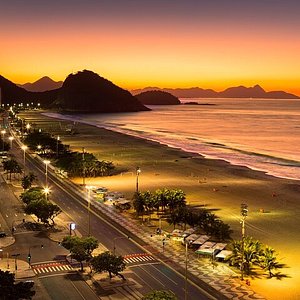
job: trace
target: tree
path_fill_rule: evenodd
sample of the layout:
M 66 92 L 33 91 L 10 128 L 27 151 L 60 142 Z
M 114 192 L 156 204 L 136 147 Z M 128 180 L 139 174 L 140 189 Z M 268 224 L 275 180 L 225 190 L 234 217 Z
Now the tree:
M 112 162 L 106 161 L 98 161 L 96 157 L 91 153 L 85 152 L 83 157 L 83 154 L 79 152 L 68 152 L 58 158 L 57 162 L 57 166 L 66 171 L 67 171 L 70 176 L 83 176 L 83 172 L 86 177 L 93 177 L 100 176 L 109 175 L 114 168 L 115 168 Z
M 105 252 L 100 254 L 96 256 L 91 259 L 91 263 L 93 270 L 97 273 L 107 272 L 109 273 L 109 277 L 112 278 L 112 274 L 119 276 L 124 280 L 125 279 L 123 275 L 119 273 L 121 272 L 125 269 L 126 265 L 122 256 L 117 256 L 113 254 L 112 254 L 108 251 Z
M 32 299 L 36 292 L 31 290 L 33 288 L 34 282 L 22 282 L 15 283 L 15 275 L 11 273 L 8 271 L 4 271 L 0 270 L 0 299 L 5 300 L 11 300 L 28 299 Z
M 71 254 L 71 257 L 75 259 L 80 262 L 81 270 L 82 272 L 83 270 L 83 261 L 85 261 L 89 262 L 91 259 L 93 250 L 97 248 L 99 243 L 98 242 L 94 237 L 90 237 L 82 238 L 70 236 L 65 236 L 62 242 L 62 246 L 69 250 Z
M 6 171 L 10 176 L 10 181 L 11 179 L 11 175 L 16 173 L 18 174 L 22 173 L 22 169 L 18 163 L 15 159 L 11 159 L 3 162 L 3 167 L 4 171 Z
M 145 211 L 145 202 L 143 196 L 140 192 L 136 192 L 133 197 L 133 206 L 138 216 L 140 215 L 144 216 L 143 215 Z
M 258 241 L 257 240 L 253 240 L 252 237 L 245 237 L 244 242 L 244 262 L 243 266 L 246 274 L 249 275 L 254 266 L 255 265 L 259 265 L 263 252 L 262 244 Z M 239 241 L 234 241 L 232 244 L 232 254 L 226 259 L 229 260 L 230 264 L 238 267 L 241 268 L 242 264 L 243 253 L 242 248 L 242 240 L 237 240 Z
M 24 190 L 26 190 L 30 188 L 31 188 L 32 184 L 37 177 L 32 173 L 27 174 L 29 175 L 25 175 L 22 179 L 22 183 L 21 183 Z
M 26 191 L 20 195 L 21 200 L 26 204 L 28 204 L 32 201 L 36 201 L 44 199 L 45 197 L 43 193 L 43 189 L 40 187 L 32 187 L 34 188 L 30 188 Z
M 50 202 L 45 199 L 40 199 L 42 200 L 30 201 L 25 208 L 25 213 L 29 214 L 33 214 L 43 223 L 48 225 L 49 223 L 49 218 L 52 222 L 51 226 L 55 226 L 54 218 L 61 213 L 61 210 L 57 205 Z
M 143 297 L 142 296 L 142 300 L 178 300 L 178 299 L 173 292 L 169 291 L 163 291 L 165 290 L 158 291 L 160 290 L 155 290 L 148 293 L 148 294 Z
M 262 268 L 263 269 L 268 271 L 269 275 L 269 276 L 271 279 L 274 275 L 272 271 L 284 267 L 284 264 L 282 264 L 277 261 L 276 252 L 273 248 L 267 246 L 264 250 L 263 253 L 262 257 L 261 255 L 260 265 Z

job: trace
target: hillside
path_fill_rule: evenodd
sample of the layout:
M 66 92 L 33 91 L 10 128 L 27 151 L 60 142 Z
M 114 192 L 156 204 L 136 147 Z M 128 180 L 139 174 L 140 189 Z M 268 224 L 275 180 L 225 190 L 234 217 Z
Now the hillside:
M 117 86 L 106 79 L 91 71 L 85 70 L 74 74 L 70 74 L 64 82 L 55 105 L 66 111 L 85 112 L 125 112 L 144 111 L 149 110 L 127 91 Z
M 30 92 L 18 86 L 2 76 L 0 76 L 0 84 L 2 95 L 2 103 L 17 104 L 22 103 L 31 103 L 35 104 L 40 103 L 42 107 L 47 108 L 61 109 L 70 112 L 84 112 L 88 113 L 103 112 L 132 112 L 149 110 L 127 91 L 122 89 L 111 82 L 90 71 L 85 70 L 76 74 L 70 74 L 64 82 L 62 87 L 58 89 L 42 92 Z
M 142 104 L 149 105 L 176 105 L 180 104 L 180 100 L 176 97 L 169 93 L 163 91 L 159 91 L 155 90 L 153 91 L 149 91 L 143 92 L 135 96 Z
M 40 79 L 32 83 L 28 83 L 21 85 L 22 84 L 18 84 L 18 86 L 23 88 L 27 90 L 27 91 L 36 92 L 42 92 L 57 89 L 61 87 L 63 83 L 62 81 L 57 81 L 59 82 L 54 81 L 50 78 L 47 76 L 45 76 Z

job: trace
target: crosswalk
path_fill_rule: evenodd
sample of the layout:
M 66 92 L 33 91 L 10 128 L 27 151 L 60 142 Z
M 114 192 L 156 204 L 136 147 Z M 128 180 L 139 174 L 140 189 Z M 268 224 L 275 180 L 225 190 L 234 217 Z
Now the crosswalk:
M 31 265 L 31 267 L 35 274 L 39 275 L 47 273 L 58 272 L 65 272 L 72 271 L 73 269 L 67 262 L 61 261 L 59 262 L 52 262 L 37 264 Z
M 124 262 L 127 264 L 133 264 L 148 263 L 152 263 L 156 261 L 156 260 L 153 256 L 146 253 L 138 253 L 140 254 L 135 254 L 125 255 L 124 258 Z

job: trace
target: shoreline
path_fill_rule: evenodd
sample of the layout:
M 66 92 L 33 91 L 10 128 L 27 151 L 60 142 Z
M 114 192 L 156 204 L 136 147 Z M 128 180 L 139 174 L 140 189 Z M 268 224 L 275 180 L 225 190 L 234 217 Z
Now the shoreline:
M 117 133 L 126 135 L 130 137 L 139 139 L 150 142 L 156 143 L 160 145 L 166 146 L 173 149 L 181 151 L 187 154 L 192 154 L 201 158 L 226 163 L 233 167 L 238 168 L 245 168 L 252 171 L 261 173 L 267 176 L 270 176 L 279 179 L 291 180 L 296 182 L 296 183 L 300 184 L 300 179 L 272 174 L 272 172 L 250 166 L 246 164 L 238 164 L 228 160 L 224 158 L 220 158 L 211 156 L 198 152 L 193 151 L 173 145 L 157 140 L 141 136 L 137 134 L 130 134 L 129 132 L 125 132 L 119 129 L 113 129 L 110 127 L 102 126 L 86 121 L 79 119 L 73 117 L 68 115 L 64 116 L 63 114 L 55 113 L 42 113 L 42 115 L 59 120 L 65 121 L 74 122 L 91 126 L 102 129 L 108 130 Z M 290 159 L 275 157 L 270 155 L 251 152 L 251 154 L 261 156 L 267 157 L 284 161 L 289 162 L 293 162 L 298 163 Z M 237 149 L 235 150 L 242 153 L 246 153 L 247 151 Z
M 208 159 L 198 154 L 185 152 L 180 149 L 171 148 L 163 144 L 124 134 L 91 125 L 79 123 L 77 127 L 79 134 L 75 135 L 68 135 L 62 130 L 65 125 L 73 122 L 55 119 L 42 115 L 38 112 L 25 112 L 24 117 L 30 122 L 34 122 L 47 127 L 51 133 L 59 134 L 63 143 L 68 144 L 72 150 L 81 151 L 83 145 L 88 152 L 94 153 L 97 159 L 112 160 L 117 168 L 127 170 L 122 174 L 112 176 L 85 179 L 87 184 L 107 187 L 112 191 L 120 191 L 127 197 L 132 197 L 135 187 L 135 166 L 141 167 L 142 172 L 139 179 L 140 188 L 142 191 L 163 188 L 181 188 L 186 194 L 188 206 L 204 206 L 211 210 L 234 230 L 233 238 L 240 238 L 240 203 L 247 203 L 249 207 L 249 212 L 246 222 L 246 234 L 274 248 L 279 254 L 278 256 L 288 268 L 280 270 L 283 274 L 287 274 L 289 278 L 283 279 L 280 283 L 274 278 L 270 280 L 253 278 L 251 285 L 255 291 L 269 299 L 298 299 L 300 295 L 300 288 L 297 283 L 300 279 L 300 264 L 297 254 L 300 250 L 300 245 L 298 229 L 300 225 L 300 204 L 299 200 L 300 186 L 299 181 L 279 178 L 245 167 L 232 165 L 223 160 Z M 72 180 L 81 184 L 81 178 L 76 178 Z

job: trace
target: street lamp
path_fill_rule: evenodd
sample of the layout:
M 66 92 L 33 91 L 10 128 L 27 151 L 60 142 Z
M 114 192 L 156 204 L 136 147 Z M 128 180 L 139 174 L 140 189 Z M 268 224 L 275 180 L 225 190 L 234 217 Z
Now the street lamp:
M 24 144 L 21 148 L 23 151 L 23 158 L 24 172 L 24 176 L 26 172 L 25 166 L 26 160 L 26 150 L 29 148 L 25 145 Z
M 43 189 L 43 193 L 44 191 L 46 202 L 48 199 L 48 195 L 50 192 L 50 188 L 46 187 Z
M 82 151 L 82 174 L 83 186 L 85 186 L 85 149 L 83 146 Z
M 45 160 L 43 161 L 45 165 L 45 186 L 48 187 L 48 164 L 50 164 L 50 161 L 49 160 Z
M 4 151 L 4 136 L 6 132 L 6 130 L 2 130 L 1 132 L 2 136 L 2 151 Z
M 10 140 L 10 147 L 12 150 L 12 143 L 14 139 L 13 135 L 12 137 L 11 135 L 8 139 Z
M 56 149 L 56 154 L 58 158 L 59 155 L 59 144 L 60 136 L 57 136 L 57 140 Z
M 91 203 L 90 194 L 91 190 L 95 187 L 91 186 L 86 186 L 86 188 L 88 192 L 88 204 L 87 208 L 88 214 L 88 236 L 90 236 L 91 229 L 90 222 L 90 201 Z
M 140 192 L 139 191 L 139 175 L 141 172 L 141 171 L 140 167 L 137 167 L 136 170 L 136 193 Z
M 185 241 L 185 300 L 189 299 L 188 298 L 188 281 L 187 277 L 188 263 L 188 243 L 189 242 Z
M 241 218 L 242 240 L 242 254 L 241 271 L 241 280 L 244 280 L 244 255 L 245 231 L 245 220 L 248 214 L 248 205 L 243 203 L 242 205 L 241 203 L 241 212 L 242 220 Z
M 17 274 L 17 268 L 18 270 L 17 265 L 17 257 L 20 256 L 20 253 L 16 253 L 18 254 L 13 254 L 10 256 L 14 257 L 15 261 L 15 277 L 18 277 L 16 276 Z
M 31 125 L 29 124 L 26 125 L 27 132 L 29 132 L 30 128 L 31 128 Z

